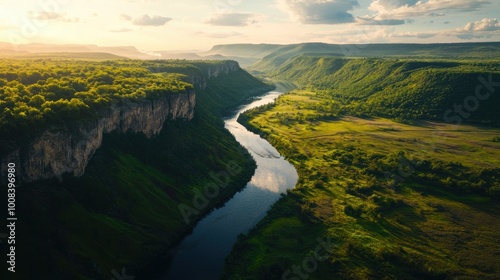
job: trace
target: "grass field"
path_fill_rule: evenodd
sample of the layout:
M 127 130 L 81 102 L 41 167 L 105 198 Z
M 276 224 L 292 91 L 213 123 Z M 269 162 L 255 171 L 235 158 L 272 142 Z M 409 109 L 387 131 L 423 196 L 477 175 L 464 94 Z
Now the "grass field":
M 312 104 L 324 102 L 309 91 L 297 91 L 279 98 L 276 105 L 249 113 L 242 120 L 251 129 L 258 131 L 295 165 L 299 173 L 299 184 L 277 203 L 262 222 L 246 236 L 242 237 L 227 260 L 226 279 L 307 279 L 352 279 L 500 279 L 500 207 L 498 200 L 500 157 L 500 129 L 422 121 L 412 125 L 404 124 L 381 118 L 367 119 L 348 117 L 326 120 L 320 117 Z M 310 261 L 319 242 L 317 238 L 331 239 L 332 246 L 325 261 Z
M 376 118 L 363 119 L 354 117 L 345 117 L 335 121 L 289 122 L 289 125 L 283 126 L 279 116 L 288 115 L 291 120 L 300 117 L 305 119 L 316 114 L 315 110 L 302 108 L 303 104 L 322 103 L 320 99 L 314 99 L 314 94 L 307 91 L 301 91 L 295 94 L 284 95 L 279 101 L 279 106 L 271 111 L 260 114 L 252 123 L 262 126 L 262 130 L 265 131 L 266 126 L 277 131 L 280 135 L 307 142 L 312 139 L 315 144 L 327 144 L 331 142 L 341 142 L 348 143 L 352 141 L 382 153 L 389 153 L 404 150 L 410 153 L 435 159 L 461 163 L 471 167 L 483 167 L 488 168 L 500 166 L 500 143 L 493 140 L 500 136 L 500 129 L 496 129 L 466 125 L 458 125 L 436 122 L 420 121 L 413 125 L 398 123 L 388 119 Z

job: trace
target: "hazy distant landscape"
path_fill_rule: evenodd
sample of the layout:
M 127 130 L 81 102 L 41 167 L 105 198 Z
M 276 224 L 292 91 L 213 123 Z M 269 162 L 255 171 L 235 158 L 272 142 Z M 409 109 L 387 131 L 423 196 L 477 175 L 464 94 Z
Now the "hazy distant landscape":
M 457 279 L 500 279 L 500 48 L 500 4 L 494 1 L 378 0 L 315 0 L 125 1 L 5 1 L 0 1 L 0 180 L 4 223 L 0 231 L 1 279 L 94 280 L 146 280 Z

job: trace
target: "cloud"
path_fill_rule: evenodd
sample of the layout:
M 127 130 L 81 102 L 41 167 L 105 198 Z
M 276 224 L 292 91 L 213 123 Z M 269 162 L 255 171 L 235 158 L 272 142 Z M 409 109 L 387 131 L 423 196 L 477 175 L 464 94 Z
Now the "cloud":
M 491 35 L 487 34 L 482 34 L 466 33 L 462 33 L 460 34 L 456 34 L 456 37 L 460 39 L 469 40 L 476 39 L 487 38 L 491 38 Z
M 134 18 L 133 16 L 126 14 L 121 14 L 119 18 L 124 21 L 128 21 L 132 22 L 132 24 L 140 26 L 162 26 L 166 24 L 168 22 L 172 20 L 172 18 L 160 16 L 150 16 L 147 14 Z
M 415 36 L 420 39 L 425 39 L 434 37 L 438 34 L 430 33 L 419 33 Z
M 207 20 L 206 23 L 213 25 L 220 26 L 246 26 L 253 23 L 256 23 L 255 16 L 254 14 L 240 13 L 224 13 L 220 14 L 216 14 Z
M 65 22 L 78 22 L 79 20 L 78 18 L 70 19 L 72 18 L 67 18 L 60 14 L 53 12 L 49 12 L 45 11 L 37 12 L 30 11 L 28 14 L 29 18 L 36 20 L 43 21 L 49 21 L 51 20 Z
M 126 28 L 122 28 L 118 29 L 114 29 L 110 30 L 110 32 L 121 33 L 125 32 L 129 32 L 133 30 L 134 29 Z
M 378 19 L 374 17 L 364 16 L 362 17 L 357 17 L 357 20 L 358 24 L 365 25 L 400 25 L 405 24 L 405 20 L 397 19 Z
M 417 0 L 380 0 L 376 1 L 372 1 L 379 3 L 377 4 L 387 9 L 392 9 L 401 7 L 406 6 L 413 6 L 419 1 Z
M 58 19 L 62 17 L 60 14 L 53 12 L 48 12 L 44 11 L 42 12 L 29 12 L 29 16 L 31 19 L 42 20 L 51 20 Z
M 121 14 L 120 17 L 120 19 L 125 21 L 129 21 L 133 20 L 133 17 L 129 15 L 125 14 Z
M 457 29 L 460 31 L 493 31 L 500 30 L 500 24 L 496 18 L 493 19 L 489 18 L 483 18 L 482 20 L 473 22 L 469 22 L 462 28 Z
M 152 16 L 152 17 L 147 14 L 143 15 L 133 19 L 132 23 L 135 25 L 142 26 L 162 26 L 166 24 L 168 22 L 172 20 L 172 18 L 160 16 Z
M 440 34 L 435 32 L 434 33 L 418 32 L 406 32 L 404 33 L 394 33 L 390 35 L 390 37 L 403 38 L 412 38 L 425 39 L 434 37 Z
M 359 6 L 358 0 L 278 0 L 278 7 L 282 10 L 286 12 L 296 21 L 307 24 L 338 24 L 356 22 L 352 14 L 348 12 Z
M 469 22 L 462 28 L 458 28 L 450 34 L 462 39 L 467 40 L 485 38 L 490 38 L 495 35 L 498 36 L 500 35 L 500 24 L 496 18 L 483 18 L 482 20 L 473 22 Z
M 455 0 L 451 1 L 433 0 L 424 1 L 406 0 L 372 0 L 372 2 L 368 8 L 371 10 L 376 12 L 378 17 L 387 18 L 405 19 L 410 17 L 427 15 L 436 16 L 440 16 L 445 15 L 441 12 L 453 10 L 466 12 L 477 11 L 486 5 L 491 3 L 490 1 L 482 0 Z

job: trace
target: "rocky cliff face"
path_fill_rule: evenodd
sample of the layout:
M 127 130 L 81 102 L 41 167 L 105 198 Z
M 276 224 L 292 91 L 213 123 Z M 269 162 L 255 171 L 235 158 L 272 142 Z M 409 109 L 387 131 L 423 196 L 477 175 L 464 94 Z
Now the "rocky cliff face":
M 180 94 L 174 94 L 155 100 L 130 101 L 126 103 L 113 105 L 102 113 L 100 118 L 93 124 L 74 132 L 64 130 L 54 131 L 46 131 L 39 137 L 29 144 L 20 147 L 3 157 L 1 164 L 2 174 L 6 174 L 8 163 L 16 163 L 17 181 L 26 182 L 31 182 L 42 179 L 60 178 L 63 174 L 70 173 L 77 177 L 83 174 L 88 163 L 95 151 L 101 146 L 104 134 L 112 132 L 124 133 L 129 132 L 144 133 L 148 138 L 160 132 L 166 120 L 183 118 L 190 119 L 194 116 L 195 96 L 194 90 Z
M 129 132 L 144 133 L 148 138 L 160 132 L 165 121 L 183 118 L 189 120 L 194 116 L 195 92 L 191 91 L 181 94 L 174 94 L 154 100 L 131 101 L 113 105 L 101 114 L 101 118 L 91 125 L 79 128 L 77 132 L 64 130 L 46 131 L 29 144 L 19 146 L 11 152 L 0 157 L 0 182 L 5 183 L 8 163 L 15 163 L 16 169 L 17 182 L 31 182 L 44 179 L 59 178 L 64 174 L 69 173 L 78 176 L 83 174 L 88 163 L 97 149 L 101 146 L 104 134 L 112 132 L 124 133 Z M 240 70 L 237 61 L 225 61 L 217 63 L 208 63 L 199 65 L 200 74 L 189 77 L 189 81 L 199 89 L 204 89 L 208 79 Z
M 238 62 L 234 61 L 223 61 L 225 62 L 214 64 L 208 64 L 201 75 L 196 75 L 189 78 L 189 82 L 194 85 L 201 89 L 205 89 L 207 80 L 211 78 L 237 71 L 240 69 Z

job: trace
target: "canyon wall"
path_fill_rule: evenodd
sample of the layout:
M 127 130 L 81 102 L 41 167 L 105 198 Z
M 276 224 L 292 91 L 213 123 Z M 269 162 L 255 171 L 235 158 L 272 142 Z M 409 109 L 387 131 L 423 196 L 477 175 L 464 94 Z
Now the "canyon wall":
M 46 131 L 29 143 L 20 145 L 0 158 L 0 182 L 6 183 L 5 173 L 7 174 L 8 164 L 13 162 L 16 166 L 16 182 L 21 183 L 33 182 L 39 180 L 57 178 L 62 179 L 62 175 L 68 173 L 78 177 L 85 172 L 85 168 L 95 152 L 102 144 L 103 136 L 107 133 L 115 132 L 122 133 L 131 132 L 144 134 L 149 138 L 160 132 L 166 120 L 185 119 L 190 120 L 194 115 L 194 111 L 196 95 L 193 89 L 184 93 L 167 95 L 153 100 L 132 100 L 114 104 L 99 114 L 100 118 L 91 124 L 71 129 L 58 128 Z M 208 63 L 199 65 L 199 74 L 190 76 L 189 81 L 200 89 L 204 89 L 208 79 L 240 70 L 238 63 L 234 61 L 225 61 L 217 63 Z
M 168 95 L 164 97 L 153 100 L 127 101 L 120 104 L 115 104 L 103 111 L 100 118 L 91 124 L 70 130 L 62 129 L 48 130 L 31 142 L 20 146 L 1 159 L 1 173 L 6 175 L 8 163 L 14 163 L 16 167 L 17 182 L 31 182 L 43 179 L 60 178 L 63 174 L 68 173 L 78 176 L 82 175 L 89 161 L 97 149 L 101 146 L 104 134 L 114 132 L 123 133 L 127 132 L 142 133 L 149 138 L 160 132 L 166 120 L 185 119 L 190 119 L 194 116 L 195 96 L 194 90 L 186 93 Z

